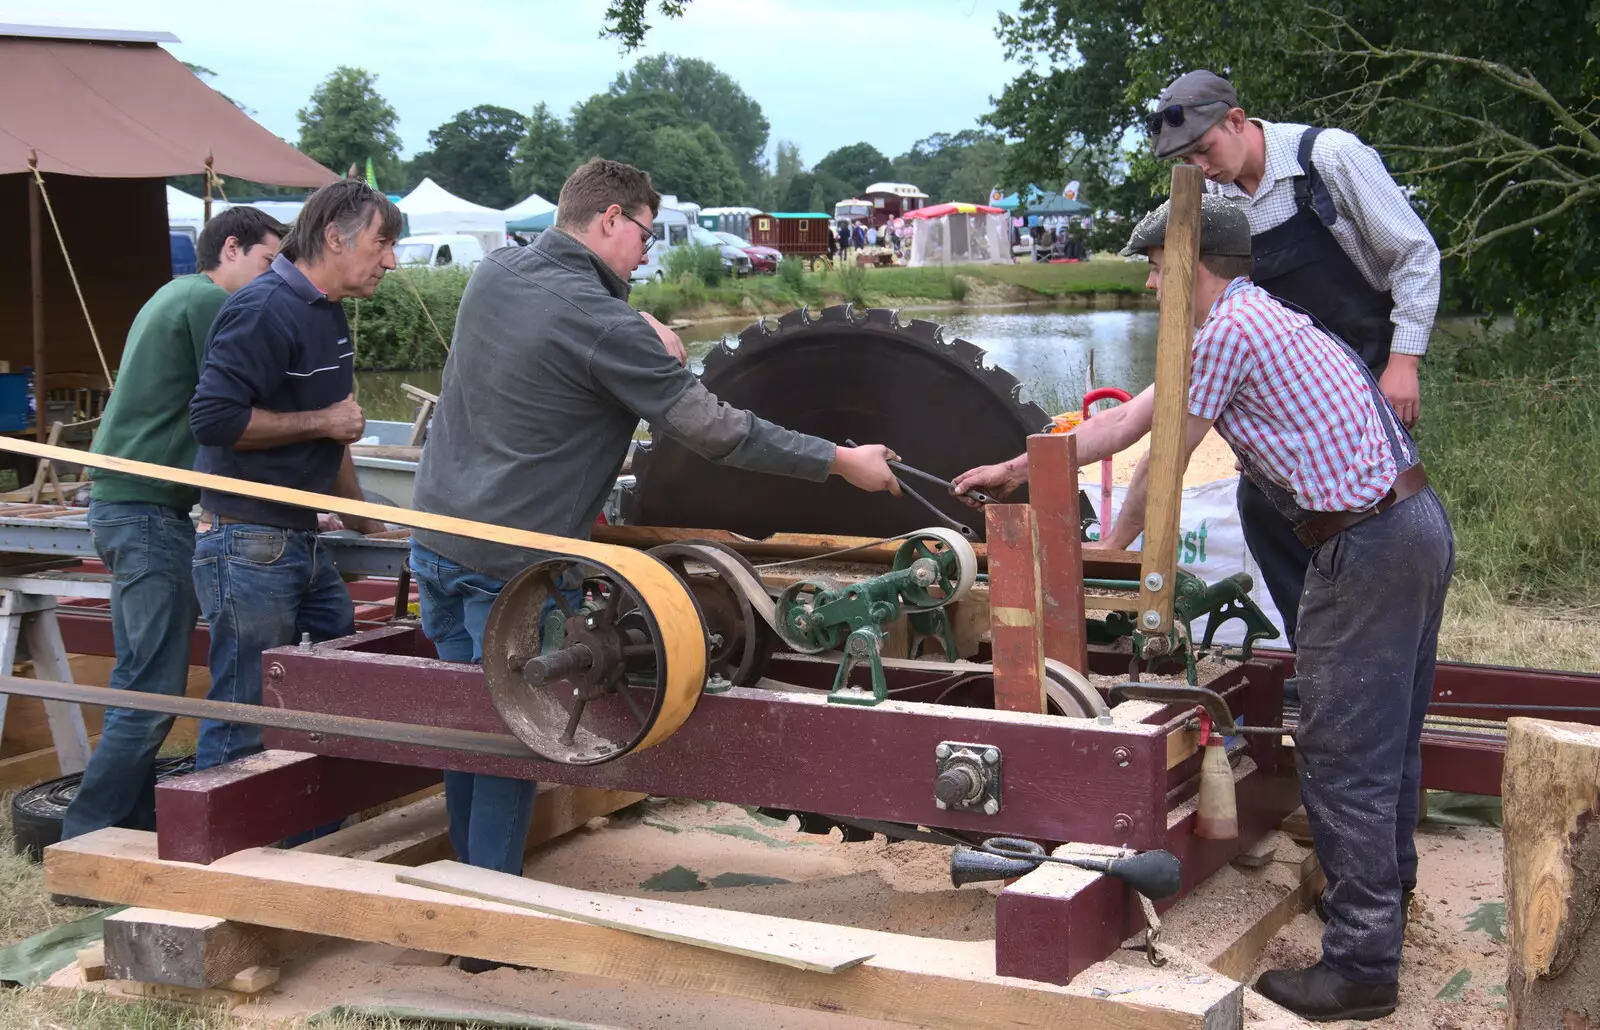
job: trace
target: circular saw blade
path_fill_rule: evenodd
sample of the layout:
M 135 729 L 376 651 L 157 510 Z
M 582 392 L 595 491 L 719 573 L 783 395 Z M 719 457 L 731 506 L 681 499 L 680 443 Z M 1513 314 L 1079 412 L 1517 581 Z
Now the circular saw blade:
M 702 381 L 718 399 L 778 425 L 840 443 L 847 439 L 888 445 L 909 465 L 948 480 L 974 466 L 1006 460 L 1024 451 L 1027 437 L 1050 421 L 1042 408 L 1019 400 L 1020 383 L 1004 369 L 983 367 L 984 351 L 963 339 L 945 341 L 940 325 L 922 319 L 902 323 L 890 309 L 855 310 L 843 304 L 814 315 L 803 309 L 747 327 L 733 349 L 721 344 L 706 357 Z M 913 498 L 863 493 L 836 477 L 821 483 L 718 466 L 663 433 L 636 454 L 633 467 L 637 480 L 627 518 L 633 524 L 733 531 L 757 539 L 778 532 L 884 537 L 936 524 L 933 515 Z M 930 483 L 908 477 L 905 482 L 946 513 L 983 534 L 984 516 Z M 1026 500 L 1025 491 L 1007 500 Z

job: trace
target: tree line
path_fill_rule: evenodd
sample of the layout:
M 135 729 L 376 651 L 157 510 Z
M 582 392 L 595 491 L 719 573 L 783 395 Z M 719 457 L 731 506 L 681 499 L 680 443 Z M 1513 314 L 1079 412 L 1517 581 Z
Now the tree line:
M 476 203 L 504 209 L 534 192 L 554 202 L 567 175 L 589 157 L 603 156 L 648 169 L 658 190 L 707 206 L 751 206 L 769 210 L 831 212 L 834 204 L 881 180 L 914 183 L 935 200 L 983 201 L 1002 180 L 1009 148 L 998 131 L 979 127 L 928 136 L 894 159 L 867 141 L 839 147 L 808 166 L 794 142 L 778 139 L 769 152 L 771 126 L 761 108 L 731 77 L 703 59 L 653 54 L 618 75 L 605 91 L 590 96 L 563 115 L 541 101 L 527 113 L 485 103 L 462 111 L 429 132 L 426 148 L 404 159 L 396 110 L 378 89 L 377 75 L 360 68 L 339 66 L 318 85 L 299 114 L 298 149 L 341 175 L 353 165 L 363 174 L 369 157 L 380 188 L 403 194 L 428 176 L 451 192 Z M 240 194 L 281 192 L 252 184 L 241 184 Z M 195 72 L 210 80 L 214 73 L 197 67 Z M 1055 187 L 1063 175 L 1047 177 Z

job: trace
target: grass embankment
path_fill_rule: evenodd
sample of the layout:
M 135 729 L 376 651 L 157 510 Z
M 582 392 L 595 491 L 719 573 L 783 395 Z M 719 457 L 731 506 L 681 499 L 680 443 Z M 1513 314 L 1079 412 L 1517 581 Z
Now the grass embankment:
M 721 280 L 713 285 L 685 277 L 635 287 L 631 303 L 663 320 L 782 313 L 804 305 L 815 307 L 848 302 L 861 306 L 894 306 L 1060 302 L 1077 296 L 1116 295 L 1119 302 L 1143 298 L 1147 264 L 1111 258 L 1077 264 L 1040 264 L 952 266 L 948 268 L 871 268 L 843 267 L 815 272 L 784 266 L 780 274 Z
M 1600 452 L 1600 360 L 1590 331 L 1588 344 L 1575 346 L 1567 330 L 1516 330 L 1483 337 L 1438 333 L 1423 366 L 1423 416 L 1417 432 L 1431 480 L 1449 512 L 1456 535 L 1457 567 L 1441 644 L 1441 657 L 1480 662 L 1600 671 L 1600 476 L 1594 468 Z

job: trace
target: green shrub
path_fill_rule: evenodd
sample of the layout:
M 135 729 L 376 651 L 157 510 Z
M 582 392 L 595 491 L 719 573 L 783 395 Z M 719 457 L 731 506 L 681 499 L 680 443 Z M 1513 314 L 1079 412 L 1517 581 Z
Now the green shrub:
M 970 291 L 971 285 L 968 280 L 960 276 L 952 274 L 949 278 L 949 290 L 951 299 L 958 303 L 964 302 Z
M 344 303 L 354 339 L 356 368 L 364 370 L 415 369 L 441 367 L 447 350 L 439 339 L 451 340 L 459 302 L 471 272 L 462 268 L 401 268 L 384 276 L 374 297 L 358 302 L 348 298 Z
M 671 248 L 667 256 L 666 268 L 668 277 L 677 280 L 696 280 L 707 286 L 717 286 L 725 276 L 720 249 L 698 246 L 680 246 Z
M 796 258 L 786 257 L 779 261 L 777 272 L 779 280 L 786 288 L 797 295 L 804 293 L 806 281 L 806 273 L 804 261 Z
M 867 268 L 858 265 L 842 263 L 837 270 L 836 275 L 840 292 L 846 301 L 857 306 L 863 306 L 867 304 L 868 293 L 866 288 Z

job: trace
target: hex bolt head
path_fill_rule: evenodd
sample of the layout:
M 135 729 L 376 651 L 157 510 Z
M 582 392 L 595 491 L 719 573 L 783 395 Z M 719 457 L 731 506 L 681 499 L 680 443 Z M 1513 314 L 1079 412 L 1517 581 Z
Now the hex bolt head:
M 1119 813 L 1114 817 L 1112 825 L 1114 832 L 1125 834 L 1131 831 L 1133 827 L 1132 819 L 1128 815 Z
M 1149 590 L 1153 592 L 1160 591 L 1164 585 L 1164 579 L 1160 573 L 1156 572 L 1151 572 L 1144 577 L 1144 586 Z
M 990 798 L 983 804 L 983 812 L 987 815 L 993 816 L 998 813 L 1000 807 L 998 802 L 995 798 Z
M 1141 623 L 1144 628 L 1148 630 L 1155 630 L 1160 628 L 1162 621 L 1160 614 L 1152 609 L 1144 612 L 1141 618 Z
M 1131 752 L 1126 746 L 1117 746 L 1113 752 L 1113 758 L 1119 767 L 1127 767 L 1131 759 Z
M 286 672 L 282 663 L 274 662 L 269 667 L 269 677 L 274 680 L 281 680 Z
M 949 744 L 942 743 L 936 746 L 936 757 L 941 760 L 948 759 L 953 752 Z
M 983 753 L 983 761 L 990 766 L 999 763 L 1000 755 L 997 749 L 991 747 L 986 749 Z
M 936 798 L 935 803 L 936 807 L 941 810 L 946 810 L 948 807 L 946 802 L 941 799 Z

